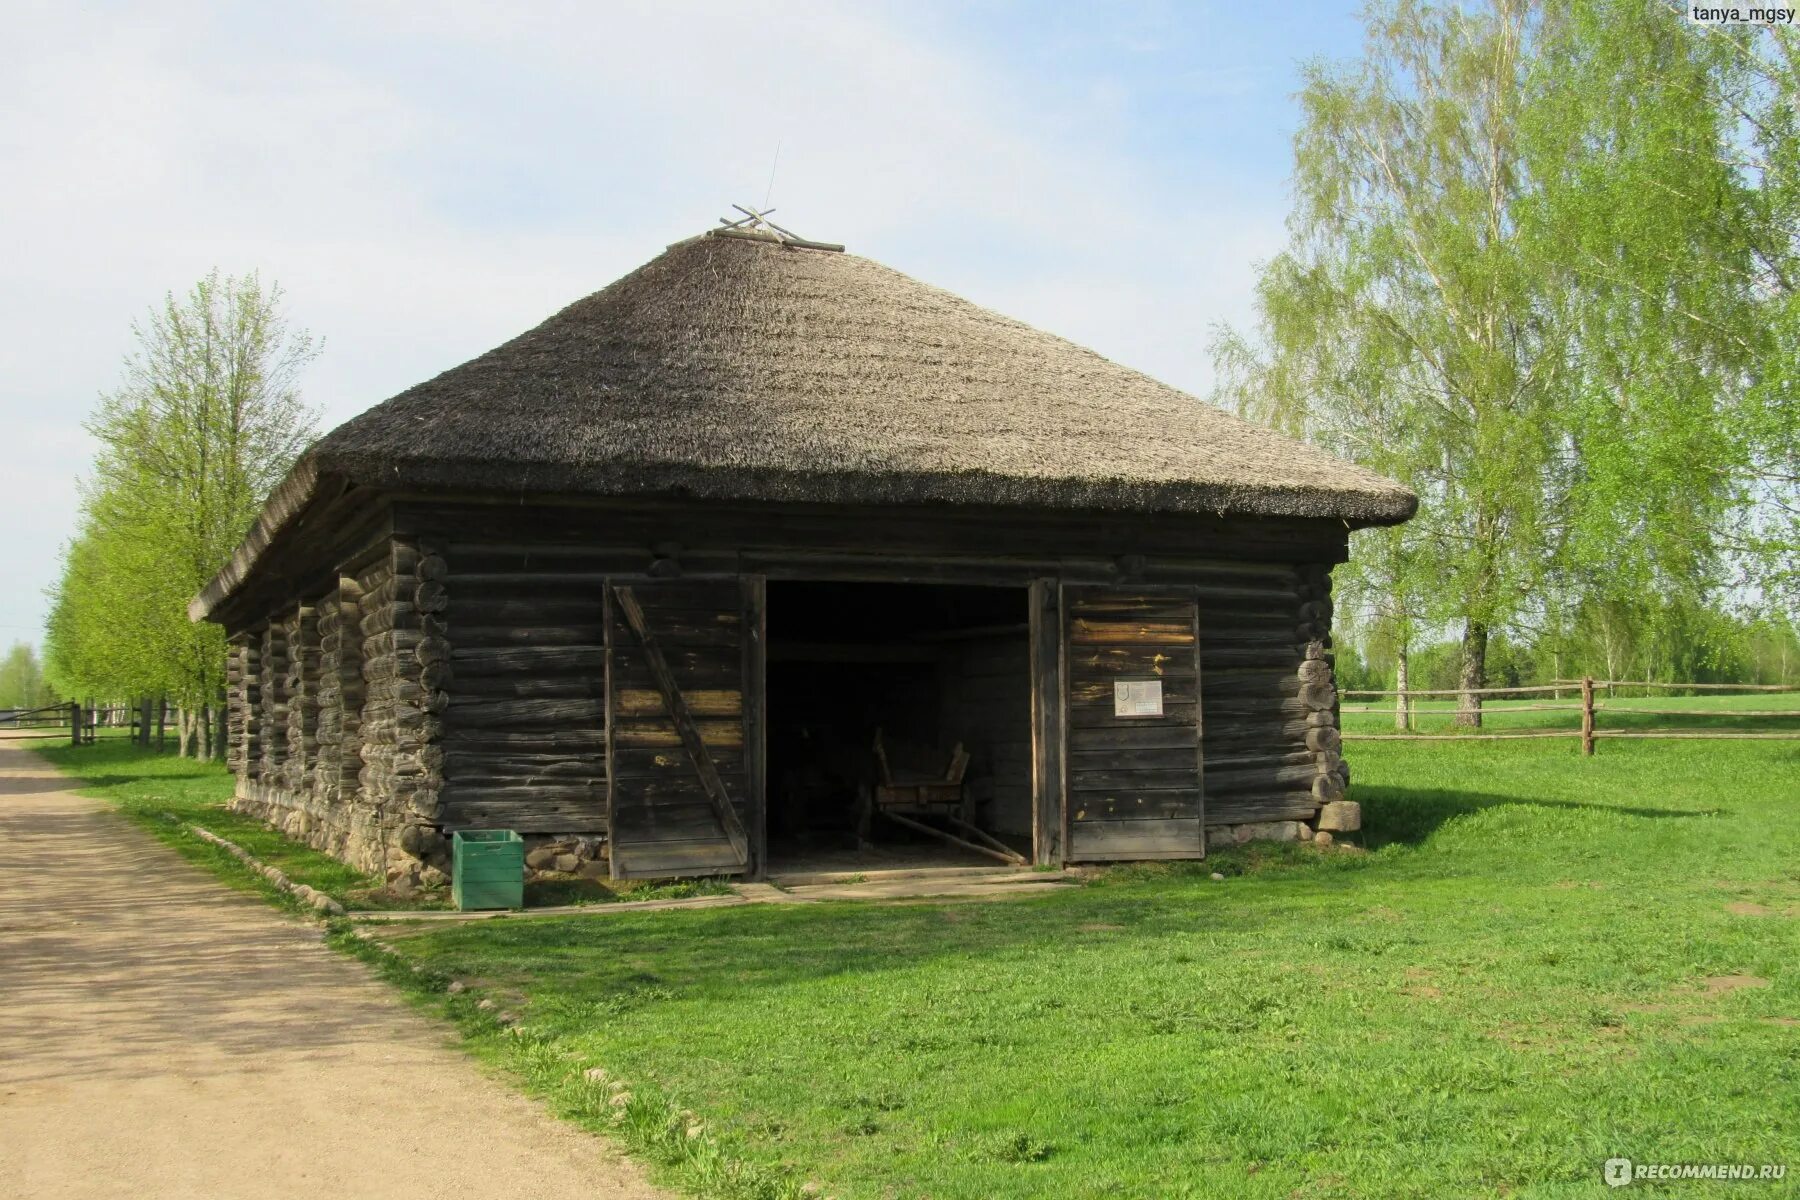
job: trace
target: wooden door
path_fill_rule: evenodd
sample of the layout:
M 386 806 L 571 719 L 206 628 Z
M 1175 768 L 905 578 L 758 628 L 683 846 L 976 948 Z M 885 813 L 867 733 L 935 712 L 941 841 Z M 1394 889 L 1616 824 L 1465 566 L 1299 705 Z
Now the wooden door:
M 1198 608 L 1193 590 L 1068 585 L 1062 595 L 1066 712 L 1065 847 L 1070 861 L 1203 858 L 1204 844 Z
M 606 591 L 608 782 L 611 870 L 615 879 L 750 872 L 761 822 L 761 726 L 746 717 L 761 708 L 762 616 L 760 579 L 734 580 L 612 581 Z

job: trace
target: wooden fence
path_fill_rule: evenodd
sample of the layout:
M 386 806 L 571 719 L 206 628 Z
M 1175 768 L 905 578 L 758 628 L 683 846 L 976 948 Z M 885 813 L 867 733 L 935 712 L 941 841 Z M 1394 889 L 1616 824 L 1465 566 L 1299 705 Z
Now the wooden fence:
M 68 702 L 26 710 L 10 710 L 0 714 L 0 741 L 27 741 L 68 740 L 74 745 L 91 744 L 96 734 L 90 709 L 85 709 L 77 702 Z
M 1683 708 L 1629 706 L 1618 703 L 1619 690 L 1761 693 L 1794 693 L 1800 688 L 1789 685 L 1749 685 L 1597 680 L 1590 678 L 1519 687 L 1396 691 L 1345 690 L 1339 696 L 1370 698 L 1367 704 L 1340 704 L 1342 714 L 1405 715 L 1406 731 L 1390 733 L 1358 732 L 1341 725 L 1341 738 L 1361 740 L 1498 740 L 1558 738 L 1581 738 L 1583 754 L 1594 755 L 1598 739 L 1645 739 L 1800 740 L 1800 730 L 1709 728 L 1636 729 L 1599 727 L 1601 714 L 1743 719 L 1800 718 L 1800 707 L 1785 709 L 1722 709 L 1715 712 Z M 1532 702 L 1483 711 L 1483 718 L 1521 712 L 1563 711 L 1580 717 L 1575 729 L 1527 729 L 1482 733 L 1471 727 L 1440 733 L 1413 732 L 1414 710 L 1398 702 L 1431 697 L 1462 697 L 1470 695 L 1486 698 L 1529 698 Z M 1397 703 L 1378 707 L 1372 698 L 1388 698 Z M 1579 698 L 1565 703 L 1562 696 L 1577 691 Z M 1454 709 L 1437 714 L 1456 719 Z
M 131 741 L 145 748 L 155 745 L 159 750 L 165 746 L 170 709 L 166 702 L 147 699 L 135 704 L 72 701 L 25 710 L 0 710 L 0 742 L 66 740 L 75 746 L 95 744 L 101 728 L 126 729 Z

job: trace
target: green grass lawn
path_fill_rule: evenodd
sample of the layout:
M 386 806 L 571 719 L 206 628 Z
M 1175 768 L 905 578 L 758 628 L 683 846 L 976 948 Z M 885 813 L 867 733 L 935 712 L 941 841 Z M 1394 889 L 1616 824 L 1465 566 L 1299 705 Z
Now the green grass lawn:
M 234 781 L 223 765 L 135 749 L 122 730 L 101 730 L 95 744 L 77 747 L 61 742 L 24 742 L 80 781 L 81 792 L 110 801 L 138 824 L 191 859 L 214 870 L 233 886 L 265 893 L 291 907 L 299 907 L 220 848 L 193 836 L 188 826 L 198 826 L 239 845 L 264 862 L 278 867 L 292 880 L 326 893 L 353 910 L 440 909 L 452 906 L 444 890 L 398 897 L 381 888 L 381 881 L 283 835 L 256 818 L 229 811 Z M 526 885 L 527 907 L 615 902 L 621 900 L 677 898 L 725 891 L 724 885 L 709 881 L 662 884 L 639 882 L 620 884 L 571 877 L 548 879 Z
M 77 747 L 66 743 L 34 744 L 31 748 L 80 781 L 80 791 L 109 801 L 136 823 L 189 858 L 215 869 L 223 879 L 235 886 L 280 898 L 281 894 L 259 876 L 245 870 L 228 853 L 193 836 L 187 826 L 193 823 L 236 843 L 289 876 L 341 900 L 376 882 L 349 866 L 287 838 L 257 820 L 227 810 L 234 782 L 224 765 L 139 750 L 119 730 L 102 730 L 95 744 Z
M 386 958 L 340 929 L 337 943 L 376 959 L 424 1003 L 458 1021 L 470 1046 L 572 1119 L 620 1133 L 679 1185 L 717 1196 L 791 1196 L 807 1180 L 839 1198 L 1598 1196 L 1603 1160 L 1787 1163 L 1787 1183 L 1635 1185 L 1627 1195 L 1791 1195 L 1800 1176 L 1800 743 L 1614 741 L 1586 760 L 1572 740 L 1510 743 L 1354 743 L 1354 797 L 1365 805 L 1367 852 L 1287 847 L 1231 851 L 1199 867 L 1118 869 L 1085 888 L 1003 903 L 765 906 L 385 929 Z M 583 1076 L 597 1066 L 625 1084 L 628 1101 Z M 706 1132 L 688 1139 L 683 1109 L 696 1113 Z M 508 1029 L 481 1000 L 518 1015 Z

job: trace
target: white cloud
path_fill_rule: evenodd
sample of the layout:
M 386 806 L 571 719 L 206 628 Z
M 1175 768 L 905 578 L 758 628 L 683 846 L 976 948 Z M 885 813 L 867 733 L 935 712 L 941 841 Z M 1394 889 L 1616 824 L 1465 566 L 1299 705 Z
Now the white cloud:
M 1280 217 L 1223 188 L 1215 196 L 1170 195 L 1156 164 L 1116 152 L 1118 106 L 1092 104 L 1093 87 L 1010 72 L 994 47 L 964 47 L 912 7 L 541 3 L 503 6 L 469 1 L 423 7 L 398 3 L 223 9 L 161 5 L 133 16 L 115 9 L 36 4 L 9 14 L 14 66 L 0 81 L 0 220 L 11 245 L 0 265 L 0 418 L 14 431 L 0 455 L 12 496 L 29 488 L 34 519 L 1 527 L 0 633 L 38 620 L 85 452 L 76 430 L 95 393 L 113 384 L 131 320 L 165 290 L 183 288 L 212 267 L 261 270 L 285 284 L 294 318 L 328 340 L 307 388 L 332 423 L 497 343 L 709 223 L 732 201 L 761 201 L 777 141 L 782 145 L 773 201 L 800 232 L 833 240 L 1198 391 L 1208 384 L 1204 345 L 1211 322 L 1243 311 L 1251 262 L 1277 245 Z

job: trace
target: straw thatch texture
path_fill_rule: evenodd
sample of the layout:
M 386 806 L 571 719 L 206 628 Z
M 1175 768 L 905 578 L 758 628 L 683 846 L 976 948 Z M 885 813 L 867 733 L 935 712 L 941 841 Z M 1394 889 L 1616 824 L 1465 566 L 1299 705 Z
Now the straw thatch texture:
M 1414 512 L 1417 497 L 1388 479 L 1229 414 L 1088 351 L 857 256 L 741 238 L 702 236 L 683 243 L 519 337 L 361 414 L 320 440 L 275 492 L 230 563 L 189 607 L 199 620 L 243 583 L 271 543 L 300 520 L 325 484 L 486 492 L 510 495 L 577 493 L 856 504 L 948 504 L 1328 518 L 1359 526 L 1403 521 Z
M 317 467 L 363 482 L 524 492 L 671 493 L 734 499 L 860 503 L 930 502 L 1337 517 L 1360 523 L 1396 522 L 1413 513 L 1414 495 L 1391 481 L 1226 413 L 1073 345 L 859 257 L 740 239 L 701 237 L 684 243 L 514 340 L 364 413 L 327 436 L 313 452 Z

